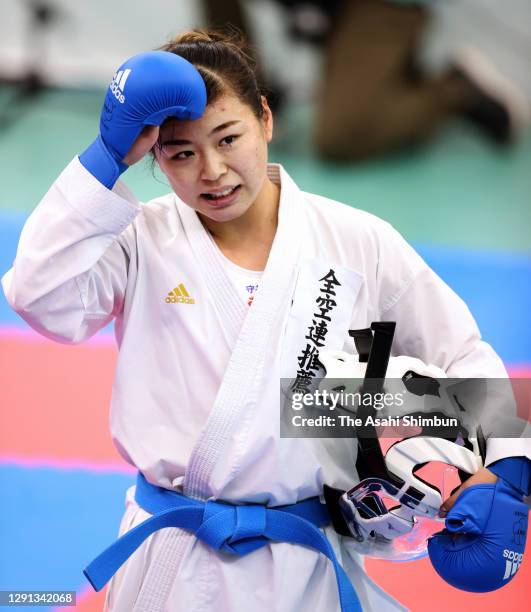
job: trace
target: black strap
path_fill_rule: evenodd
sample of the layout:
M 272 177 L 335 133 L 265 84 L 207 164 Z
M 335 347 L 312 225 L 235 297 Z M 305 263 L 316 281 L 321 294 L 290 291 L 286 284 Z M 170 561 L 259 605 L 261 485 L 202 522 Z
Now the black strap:
M 356 428 L 358 451 L 356 466 L 360 479 L 371 477 L 379 477 L 399 484 L 394 476 L 388 472 L 381 449 L 375 426 L 366 423 L 367 417 L 377 415 L 372 401 L 369 405 L 362 405 L 358 407 L 357 415 L 364 424 Z M 372 395 L 382 392 L 390 356 L 396 324 L 395 322 L 372 322 L 370 330 L 373 332 L 365 376 L 362 388 L 362 393 Z

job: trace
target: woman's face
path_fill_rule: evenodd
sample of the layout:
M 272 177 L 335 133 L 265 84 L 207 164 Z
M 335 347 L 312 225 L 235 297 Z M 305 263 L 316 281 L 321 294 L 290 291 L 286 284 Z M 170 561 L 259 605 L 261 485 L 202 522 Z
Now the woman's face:
M 272 117 L 267 102 L 263 98 L 264 116 L 259 120 L 250 108 L 233 95 L 224 95 L 208 105 L 202 117 L 196 120 L 171 121 L 161 127 L 159 145 L 155 149 L 156 159 L 178 197 L 199 213 L 217 222 L 229 221 L 242 216 L 259 197 L 265 183 L 267 163 L 267 144 L 272 138 Z

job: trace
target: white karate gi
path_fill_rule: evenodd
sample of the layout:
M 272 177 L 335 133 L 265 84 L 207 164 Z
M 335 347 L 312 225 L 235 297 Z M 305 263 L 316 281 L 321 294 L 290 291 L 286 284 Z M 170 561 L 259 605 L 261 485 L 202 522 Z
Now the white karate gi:
M 278 231 L 252 307 L 246 306 L 227 274 L 217 247 L 193 211 L 172 194 L 141 205 L 121 182 L 110 192 L 88 173 L 76 159 L 70 163 L 29 218 L 23 230 L 13 268 L 1 279 L 8 301 L 32 327 L 49 338 L 66 343 L 80 343 L 116 317 L 115 332 L 119 350 L 110 417 L 111 434 L 120 454 L 156 485 L 181 490 L 188 496 L 278 506 L 320 495 L 324 483 L 345 489 L 355 484 L 355 442 L 344 439 L 281 439 L 279 435 L 279 377 L 295 375 L 317 305 L 324 271 L 333 270 L 339 282 L 336 305 L 324 314 L 330 319 L 325 348 L 354 350 L 347 330 L 368 327 L 372 321 L 397 320 L 394 354 L 412 355 L 443 368 L 450 376 L 505 377 L 503 363 L 481 338 L 467 307 L 428 267 L 389 224 L 369 214 L 321 197 L 301 192 L 281 167 L 269 165 L 269 177 L 281 185 Z M 311 549 L 286 543 L 272 543 L 242 558 L 214 552 L 183 529 L 165 529 L 154 534 L 114 576 L 108 598 L 109 609 L 120 611 L 241 611 L 253 607 L 254 612 L 330 612 L 339 608 L 335 576 L 330 561 Z M 366 611 L 404 610 L 372 581 L 364 571 L 362 558 L 330 527 L 325 530 Z M 504 456 L 527 454 L 522 439 L 489 446 L 487 464 Z M 120 531 L 127 530 L 149 516 L 135 504 L 131 489 Z

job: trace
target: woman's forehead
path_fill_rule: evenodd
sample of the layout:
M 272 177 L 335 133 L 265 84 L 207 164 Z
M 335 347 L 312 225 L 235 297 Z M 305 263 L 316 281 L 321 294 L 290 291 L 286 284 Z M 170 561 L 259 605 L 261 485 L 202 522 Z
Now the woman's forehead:
M 206 136 L 219 126 L 229 122 L 246 122 L 252 114 L 251 109 L 234 96 L 224 95 L 207 105 L 204 113 L 199 119 L 182 121 L 177 119 L 170 119 L 161 126 L 161 139 L 176 138 L 184 138 L 187 136 Z

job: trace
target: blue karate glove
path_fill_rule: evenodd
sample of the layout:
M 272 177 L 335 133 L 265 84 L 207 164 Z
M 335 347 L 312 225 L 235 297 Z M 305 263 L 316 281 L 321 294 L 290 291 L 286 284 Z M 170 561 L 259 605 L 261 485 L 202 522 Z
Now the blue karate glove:
M 451 585 L 462 590 L 473 592 L 487 592 L 500 588 L 509 582 L 517 572 L 523 557 L 527 533 L 528 509 L 522 500 L 522 493 L 502 478 L 498 478 L 496 484 L 484 484 L 472 485 L 461 493 L 448 513 L 445 522 L 446 529 L 430 538 L 428 542 L 428 551 L 433 567 L 442 578 Z
M 193 65 L 183 58 L 173 53 L 162 51 L 151 51 L 138 54 L 124 62 L 117 71 L 108 89 L 100 118 L 100 136 L 78 157 L 87 170 L 104 185 L 111 189 L 121 173 L 129 167 L 123 161 L 144 126 L 158 126 L 168 117 L 172 116 L 182 120 L 199 118 L 203 114 L 206 104 L 206 89 L 202 77 Z

